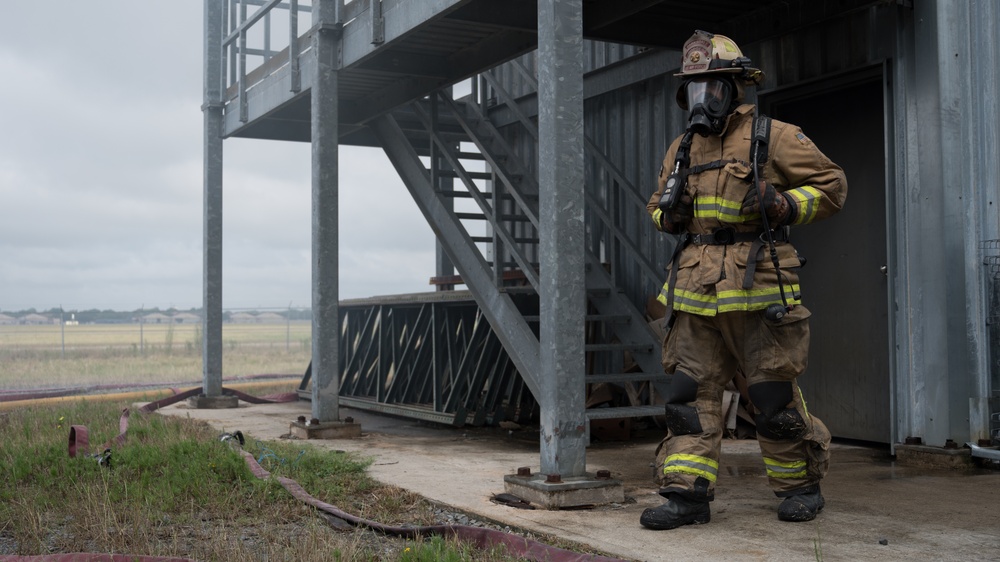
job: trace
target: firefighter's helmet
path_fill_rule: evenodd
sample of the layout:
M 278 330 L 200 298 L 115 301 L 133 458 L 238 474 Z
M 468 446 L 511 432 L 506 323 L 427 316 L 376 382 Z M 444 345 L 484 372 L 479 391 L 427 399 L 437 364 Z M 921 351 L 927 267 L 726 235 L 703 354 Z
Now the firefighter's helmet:
M 679 106 L 684 110 L 688 110 L 685 92 L 685 87 L 689 79 L 714 75 L 721 75 L 732 79 L 732 83 L 736 90 L 736 99 L 742 101 L 744 86 L 758 85 L 765 76 L 760 69 L 753 67 L 752 61 L 744 55 L 738 45 L 728 37 L 698 30 L 684 44 L 682 54 L 681 69 L 675 76 L 683 78 L 684 82 L 678 90 L 676 97 Z

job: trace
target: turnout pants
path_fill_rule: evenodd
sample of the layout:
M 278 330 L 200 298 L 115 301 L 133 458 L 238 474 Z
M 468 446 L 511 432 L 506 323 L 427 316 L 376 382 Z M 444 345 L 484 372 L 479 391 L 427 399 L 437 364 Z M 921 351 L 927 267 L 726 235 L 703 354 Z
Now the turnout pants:
M 769 482 L 776 495 L 783 497 L 809 491 L 826 473 L 829 463 L 830 432 L 819 419 L 809 413 L 795 379 L 806 369 L 809 343 L 808 309 L 800 305 L 796 307 L 777 324 L 768 322 L 761 311 L 723 313 L 710 317 L 678 312 L 673 326 L 664 339 L 663 362 L 666 372 L 686 375 L 698 384 L 695 400 L 682 405 L 695 408 L 698 423 L 686 428 L 671 428 L 657 450 L 658 481 L 663 495 L 675 492 L 693 499 L 713 500 L 724 425 L 721 403 L 724 389 L 739 367 L 746 377 L 752 400 L 764 401 L 773 395 L 779 395 L 780 409 L 767 426 L 777 430 L 767 431 L 758 415 L 758 438 Z

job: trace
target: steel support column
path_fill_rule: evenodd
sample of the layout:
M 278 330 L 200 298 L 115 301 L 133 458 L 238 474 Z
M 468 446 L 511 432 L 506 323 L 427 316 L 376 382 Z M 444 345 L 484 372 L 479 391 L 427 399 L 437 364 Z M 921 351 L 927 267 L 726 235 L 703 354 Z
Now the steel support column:
M 586 312 L 585 279 L 583 76 L 582 0 L 538 0 L 539 155 L 540 311 L 540 347 L 547 351 L 541 355 L 539 384 L 541 461 L 539 470 L 544 474 L 558 474 L 564 477 L 584 475 L 586 442 L 584 329 Z
M 222 0 L 204 0 L 204 24 L 203 115 L 204 132 L 203 143 L 203 323 L 202 347 L 203 367 L 203 394 L 208 397 L 221 396 L 222 382 L 222 273 L 223 137 L 222 68 L 223 4 Z
M 339 351 L 340 328 L 339 324 L 338 183 L 338 82 L 341 0 L 319 0 L 315 6 L 316 31 L 313 35 L 313 48 L 316 60 L 316 74 L 311 91 L 312 202 L 312 392 L 311 398 L 312 416 L 322 422 L 339 421 Z

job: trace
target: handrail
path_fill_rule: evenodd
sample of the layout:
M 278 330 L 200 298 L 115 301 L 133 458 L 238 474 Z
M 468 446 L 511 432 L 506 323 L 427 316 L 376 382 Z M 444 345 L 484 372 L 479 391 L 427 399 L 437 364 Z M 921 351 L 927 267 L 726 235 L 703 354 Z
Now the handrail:
M 275 8 L 284 9 L 288 9 L 297 16 L 297 11 L 311 12 L 311 6 L 299 6 L 297 0 L 291 0 L 288 4 L 284 4 L 282 0 L 262 0 L 228 0 L 232 2 L 238 2 L 244 12 L 239 26 L 232 30 L 229 35 L 224 38 L 222 44 L 223 47 L 229 46 L 234 41 L 243 33 L 263 18 L 270 15 L 270 11 Z M 245 9 L 248 4 L 264 5 L 248 18 L 245 17 Z
M 611 220 L 613 213 L 609 213 L 600 207 L 600 203 L 589 189 L 586 196 L 588 204 L 594 212 L 594 216 L 602 223 L 609 235 L 631 254 L 649 282 L 658 287 L 660 281 L 660 275 L 648 258 Z M 611 188 L 624 195 L 623 201 L 627 201 L 645 208 L 646 200 L 637 194 L 632 183 L 601 150 L 589 136 L 584 135 L 584 151 L 602 172 L 608 174 L 613 181 Z M 538 136 L 537 125 L 521 111 L 516 100 L 499 82 L 490 70 L 482 74 L 482 79 L 495 93 L 498 103 L 506 106 L 530 136 L 537 141 Z M 508 64 L 517 70 L 529 85 L 537 89 L 537 82 L 520 61 L 516 60 Z
M 223 19 L 227 33 L 223 38 L 219 47 L 223 52 L 223 65 L 228 61 L 228 81 L 227 72 L 223 67 L 221 79 L 223 90 L 234 84 L 238 85 L 239 120 L 245 124 L 249 119 L 247 91 L 249 87 L 247 68 L 247 56 L 260 56 L 265 64 L 284 50 L 271 47 L 271 14 L 275 9 L 288 10 L 288 62 L 290 73 L 290 91 L 297 93 L 301 91 L 301 79 L 298 17 L 300 13 L 314 13 L 314 4 L 300 5 L 299 0 L 219 0 L 224 2 Z M 262 43 L 261 48 L 248 48 L 248 32 L 263 21 Z M 335 11 L 337 19 L 343 17 L 345 0 L 333 0 L 338 3 Z M 247 6 L 259 7 L 248 16 Z

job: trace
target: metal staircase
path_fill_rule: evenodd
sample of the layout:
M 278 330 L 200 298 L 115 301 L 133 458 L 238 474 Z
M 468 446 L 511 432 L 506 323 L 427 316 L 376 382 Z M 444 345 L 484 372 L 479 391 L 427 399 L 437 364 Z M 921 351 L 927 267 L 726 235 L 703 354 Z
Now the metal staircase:
M 456 100 L 443 91 L 376 119 L 371 128 L 440 240 L 529 388 L 540 378 L 538 358 L 537 315 L 525 314 L 525 299 L 536 299 L 539 288 L 538 241 L 538 183 L 532 169 L 512 148 L 484 114 L 475 94 Z M 587 409 L 588 420 L 662 415 L 662 406 L 656 404 L 651 387 L 657 387 L 661 396 L 668 378 L 661 370 L 659 345 L 645 318 L 615 284 L 613 277 L 592 247 L 587 249 L 586 282 L 588 300 L 586 384 L 611 383 L 625 388 L 626 402 Z M 619 239 L 606 242 L 618 246 L 630 243 L 616 230 L 594 195 L 588 193 L 588 214 L 602 224 L 592 226 Z M 484 78 L 495 99 L 510 99 L 494 80 Z M 520 111 L 523 132 L 537 138 L 537 127 Z M 601 155 L 591 155 L 597 148 L 588 142 L 587 155 L 606 169 L 611 163 Z M 436 178 L 456 178 L 452 188 L 439 190 Z M 647 264 L 654 277 L 658 274 Z

